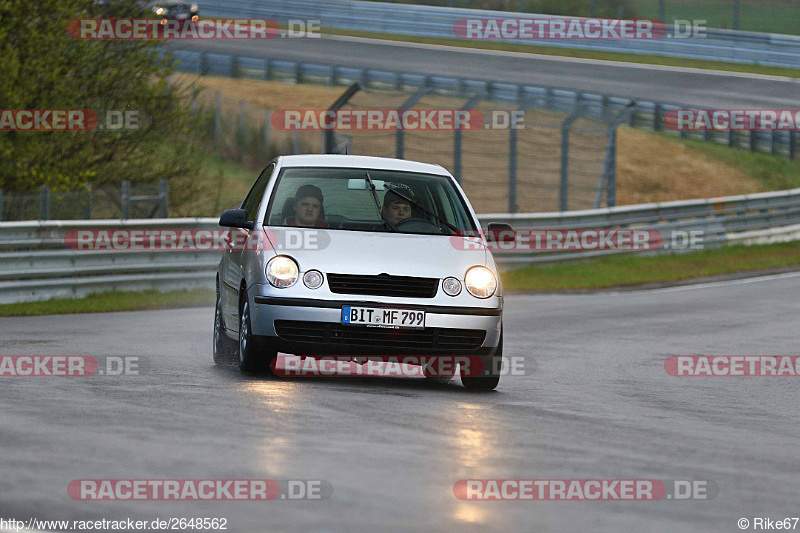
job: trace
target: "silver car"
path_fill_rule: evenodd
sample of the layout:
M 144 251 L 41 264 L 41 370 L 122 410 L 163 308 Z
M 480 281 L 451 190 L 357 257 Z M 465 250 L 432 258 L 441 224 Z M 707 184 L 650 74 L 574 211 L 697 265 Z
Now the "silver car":
M 310 357 L 417 355 L 478 357 L 483 363 L 480 372 L 466 372 L 462 360 L 461 379 L 467 389 L 490 390 L 498 385 L 503 343 L 503 295 L 497 269 L 473 210 L 455 179 L 441 166 L 403 160 L 349 155 L 301 155 L 278 157 L 261 174 L 239 208 L 227 210 L 221 216 L 219 225 L 230 228 L 229 244 L 218 267 L 213 350 L 216 363 L 237 354 L 243 372 L 268 372 L 278 352 Z

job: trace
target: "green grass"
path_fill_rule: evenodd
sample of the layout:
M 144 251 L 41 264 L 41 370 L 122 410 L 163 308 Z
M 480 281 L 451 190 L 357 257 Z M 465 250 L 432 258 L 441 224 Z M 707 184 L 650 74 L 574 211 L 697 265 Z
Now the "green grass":
M 765 190 L 772 191 L 800 188 L 800 159 L 792 160 L 784 156 L 757 152 L 731 147 L 721 144 L 692 139 L 684 139 L 671 135 L 660 133 L 663 137 L 682 144 L 709 157 L 717 160 L 742 172 L 764 186 Z
M 506 43 L 489 41 L 463 40 L 447 38 L 420 37 L 367 31 L 347 30 L 331 28 L 323 28 L 323 33 L 397 41 L 491 50 L 498 50 L 565 57 L 569 57 L 647 64 L 749 73 L 800 78 L 800 69 L 731 63 L 683 58 L 661 57 L 661 56 L 562 48 L 518 43 Z
M 744 0 L 740 2 L 739 30 L 796 35 L 800 33 L 800 10 L 796 3 Z M 733 28 L 733 0 L 667 0 L 665 6 L 665 20 L 670 23 L 675 19 L 689 20 L 693 19 L 708 20 L 707 27 Z M 658 10 L 659 0 L 632 0 L 640 17 L 647 18 L 658 18 Z
M 60 299 L 38 302 L 7 304 L 0 305 L 0 316 L 8 317 L 13 316 L 34 316 L 54 314 L 94 313 L 194 307 L 214 305 L 214 290 L 196 289 L 194 290 L 169 292 L 165 293 L 154 291 L 132 292 L 107 292 L 89 295 L 88 297 L 77 299 Z
M 736 245 L 716 249 L 687 253 L 654 256 L 616 255 L 589 260 L 547 265 L 535 265 L 502 273 L 503 284 L 506 290 L 514 291 L 533 290 L 544 291 L 600 289 L 618 287 L 628 287 L 653 283 L 672 283 L 697 278 L 796 266 L 800 266 L 800 242 L 792 242 L 769 245 L 755 246 Z

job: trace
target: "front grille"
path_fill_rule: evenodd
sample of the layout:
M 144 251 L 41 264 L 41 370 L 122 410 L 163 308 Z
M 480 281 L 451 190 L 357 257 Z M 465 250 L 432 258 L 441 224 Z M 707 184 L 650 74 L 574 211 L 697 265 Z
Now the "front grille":
M 398 276 L 393 276 L 385 274 L 377 275 L 362 275 L 334 274 L 328 273 L 327 278 L 331 292 L 341 294 L 429 298 L 434 298 L 438 290 L 439 280 L 435 278 L 429 278 Z
M 418 330 L 378 328 L 363 326 L 350 326 L 334 323 L 276 320 L 274 324 L 277 336 L 286 341 L 320 343 L 335 345 L 348 345 L 376 347 L 435 350 L 475 350 L 483 344 L 486 334 L 483 330 L 440 328 L 426 328 Z
M 169 13 L 178 13 L 189 12 L 190 8 L 190 4 L 176 4 L 168 6 Z

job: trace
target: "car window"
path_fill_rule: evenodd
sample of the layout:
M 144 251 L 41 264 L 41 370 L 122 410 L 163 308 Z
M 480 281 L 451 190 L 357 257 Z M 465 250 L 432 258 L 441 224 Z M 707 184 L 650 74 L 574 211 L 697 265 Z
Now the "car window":
M 376 188 L 377 195 L 385 216 L 405 216 L 395 225 L 400 232 L 448 235 L 456 233 L 450 225 L 460 231 L 475 230 L 474 225 L 467 211 L 465 203 L 449 177 L 435 175 L 373 169 L 321 168 L 300 168 L 292 167 L 283 170 L 274 189 L 264 224 L 274 226 L 313 225 L 337 229 L 359 231 L 392 231 L 384 222 L 366 178 L 367 170 Z M 321 200 L 316 221 L 301 222 L 295 211 L 295 199 L 299 192 Z M 401 201 L 405 215 L 393 215 L 389 212 L 393 203 L 397 203 L 398 197 L 393 190 L 413 200 L 413 204 Z M 414 221 L 404 221 L 409 217 Z M 392 200 L 387 206 L 387 199 Z
M 258 209 L 265 190 L 276 164 L 272 163 L 262 173 L 256 181 L 243 202 L 241 208 L 247 210 L 247 221 L 255 221 Z

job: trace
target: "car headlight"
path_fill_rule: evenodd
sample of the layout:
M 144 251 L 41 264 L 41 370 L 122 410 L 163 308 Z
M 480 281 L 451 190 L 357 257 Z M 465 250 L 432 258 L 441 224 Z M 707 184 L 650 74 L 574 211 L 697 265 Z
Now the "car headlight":
M 495 276 L 491 270 L 482 266 L 475 266 L 468 270 L 465 277 L 465 284 L 468 292 L 478 298 L 488 298 L 493 295 L 497 287 L 497 281 Z
M 444 279 L 442 284 L 444 292 L 450 296 L 456 296 L 461 293 L 462 285 L 460 281 L 454 277 L 449 277 Z
M 299 269 L 297 263 L 289 257 L 285 256 L 276 256 L 269 261 L 266 267 L 266 275 L 270 284 L 277 288 L 286 288 L 291 286 L 298 281 L 299 273 Z
M 157 15 L 167 15 L 168 13 L 168 9 L 163 7 L 158 7 L 154 9 L 154 10 Z
M 322 273 L 316 270 L 308 270 L 303 277 L 303 281 L 306 286 L 311 289 L 317 289 L 322 285 L 324 278 Z
M 190 8 L 190 10 L 192 13 L 196 13 L 199 9 L 199 6 L 196 4 L 192 4 Z

